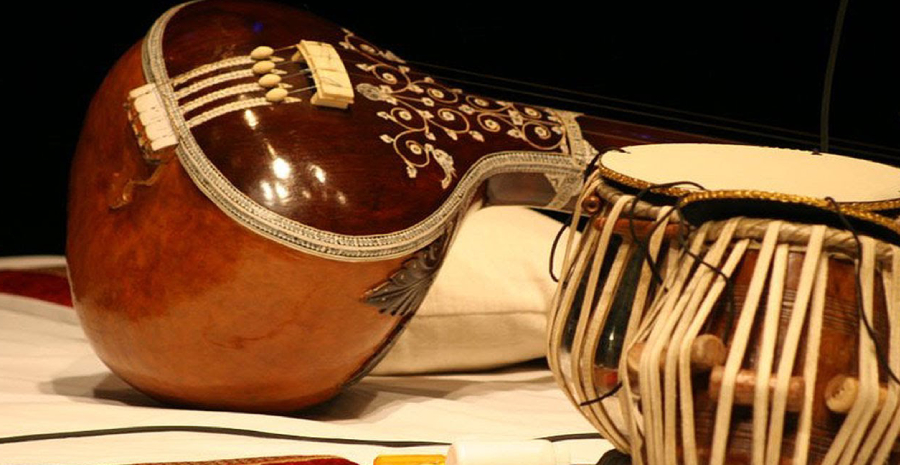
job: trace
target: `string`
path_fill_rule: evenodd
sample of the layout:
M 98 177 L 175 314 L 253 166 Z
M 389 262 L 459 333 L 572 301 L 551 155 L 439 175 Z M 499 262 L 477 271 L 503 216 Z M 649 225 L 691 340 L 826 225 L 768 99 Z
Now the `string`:
M 752 137 L 773 139 L 793 144 L 804 148 L 815 144 L 812 140 L 775 134 L 720 124 L 698 121 L 634 109 L 536 92 L 446 76 L 427 74 L 444 81 L 453 82 L 523 95 L 575 105 L 628 114 L 733 133 Z M 815 137 L 812 133 L 757 123 L 687 111 L 591 93 L 582 92 L 502 77 L 468 71 L 416 61 L 408 61 L 416 65 L 448 70 L 454 72 L 476 76 L 481 78 L 513 83 L 534 88 L 545 89 L 598 100 L 603 100 L 661 111 L 665 111 L 718 121 L 776 131 L 802 136 Z M 882 160 L 889 163 L 896 160 L 882 152 L 899 154 L 895 148 L 846 139 L 833 139 L 855 147 L 843 147 L 855 154 Z M 606 120 L 606 118 L 583 114 L 582 119 Z M 345 63 L 371 63 L 366 61 L 344 59 Z M 379 78 L 367 74 L 347 73 L 360 77 Z M 420 71 L 409 70 L 409 74 L 426 74 Z M 880 152 L 861 149 L 857 147 L 866 147 Z M 276 50 L 284 50 L 292 47 L 284 47 Z M 285 63 L 294 63 L 290 60 L 285 59 Z M 525 105 L 530 104 L 522 102 L 513 102 Z M 584 133 L 597 134 L 590 131 Z
M 288 92 L 288 94 L 293 94 L 311 90 L 316 88 L 315 84 L 314 86 L 310 86 L 294 90 Z
M 461 69 L 420 61 L 403 59 L 405 63 L 462 74 L 534 88 L 554 91 L 599 100 L 603 100 L 669 112 L 757 127 L 764 129 L 780 131 L 805 136 L 815 137 L 815 134 L 807 132 L 758 123 L 717 116 L 636 101 L 558 87 Z M 505 91 L 523 93 L 537 97 L 549 99 L 563 99 L 549 94 L 542 94 L 529 92 L 514 88 L 492 85 L 481 82 L 472 81 L 411 70 L 407 73 L 420 74 L 426 74 L 441 80 L 486 87 Z M 368 61 L 343 59 L 345 63 L 358 64 L 372 64 Z M 584 103 L 580 100 L 564 99 L 563 101 L 571 103 Z M 606 108 L 624 111 L 618 107 L 608 106 Z M 640 113 L 649 116 L 659 116 L 652 113 Z M 293 47 L 289 46 L 278 50 L 282 50 Z
M 837 12 L 835 23 L 824 80 L 820 119 L 820 150 L 824 152 L 828 152 L 829 123 L 832 89 L 835 66 L 845 17 L 848 6 L 849 0 L 841 0 Z
M 555 252 L 557 248 L 559 242 L 565 230 L 567 229 L 569 222 L 563 222 L 561 226 L 556 234 L 552 244 L 549 259 L 549 272 L 550 276 L 554 283 L 559 283 L 559 278 L 555 274 L 553 266 L 555 257 Z
M 756 138 L 772 139 L 792 144 L 797 147 L 804 148 L 815 146 L 814 136 L 810 134 L 811 139 L 804 139 L 720 124 L 692 120 L 645 111 L 626 108 L 571 98 L 562 97 L 461 79 L 436 75 L 428 75 L 440 80 L 507 92 L 584 107 L 617 112 L 656 119 L 669 122 L 694 126 L 733 133 Z M 894 158 L 884 153 L 860 149 L 856 147 L 841 147 L 857 155 L 861 155 L 891 163 L 897 163 Z M 845 144 L 862 147 L 868 147 L 885 152 L 900 154 L 896 149 L 888 147 L 855 141 L 846 140 Z M 581 115 L 581 119 L 604 121 L 610 118 L 587 115 Z M 378 79 L 377 76 L 348 72 L 349 75 Z M 537 105 L 519 101 L 511 102 L 523 105 Z M 597 134 L 591 131 L 582 131 L 589 134 Z M 720 118 L 709 116 L 713 121 Z
M 637 235 L 634 227 L 635 209 L 637 202 L 650 192 L 661 189 L 676 187 L 680 185 L 690 185 L 702 190 L 708 190 L 700 184 L 692 181 L 675 181 L 675 182 L 656 184 L 648 186 L 638 193 L 632 201 L 629 216 L 629 227 L 631 236 L 641 252 L 658 285 L 663 286 L 662 292 L 666 291 L 659 264 L 655 262 L 649 252 L 649 238 L 664 221 L 677 211 L 679 219 L 677 223 L 677 241 L 682 252 L 692 258 L 698 263 L 707 267 L 724 279 L 725 283 L 726 307 L 726 323 L 723 338 L 726 343 L 732 327 L 736 310 L 736 303 L 734 291 L 734 283 L 732 277 L 727 275 L 720 269 L 710 264 L 689 250 L 686 237 L 690 232 L 690 225 L 684 218 L 681 208 L 681 199 L 689 193 L 678 196 L 672 208 L 661 218 L 657 220 L 652 224 L 646 240 L 642 239 Z
M 689 250 L 687 236 L 690 232 L 690 224 L 686 221 L 681 208 L 681 201 L 688 193 L 678 196 L 672 208 L 661 218 L 657 220 L 652 224 L 646 240 L 642 239 L 637 235 L 634 227 L 635 209 L 638 201 L 650 192 L 661 189 L 676 187 L 680 185 L 690 185 L 702 190 L 708 190 L 700 184 L 692 181 L 675 181 L 675 182 L 656 184 L 648 186 L 638 193 L 632 201 L 629 217 L 629 226 L 631 237 L 642 253 L 645 261 L 658 285 L 663 286 L 662 293 L 666 291 L 659 264 L 655 262 L 649 252 L 649 238 L 666 219 L 674 213 L 678 212 L 677 233 L 676 237 L 679 247 L 684 254 L 694 259 L 696 263 L 702 264 L 720 276 L 725 281 L 726 309 L 726 322 L 724 334 L 722 338 L 726 343 L 731 330 L 737 307 L 734 292 L 734 283 L 732 277 L 726 274 L 719 268 L 710 264 Z
M 690 120 L 643 111 L 556 96 L 466 80 L 445 76 L 435 76 L 439 80 L 487 88 L 570 104 L 630 114 L 684 124 L 731 132 L 748 136 L 775 139 L 794 144 L 803 147 L 811 145 L 810 141 L 802 139 L 756 131 L 747 130 L 723 125 Z M 874 152 L 855 150 L 858 154 L 876 158 L 890 159 L 886 155 Z M 363 73 L 347 72 L 348 75 L 362 78 L 380 80 L 379 76 Z M 300 75 L 307 74 L 308 70 L 302 70 L 282 77 L 283 79 Z M 581 118 L 593 120 L 605 120 L 605 118 L 582 114 Z M 277 63 L 276 67 L 299 63 L 284 59 L 286 60 Z M 583 130 L 584 134 L 605 135 L 595 131 Z M 534 105 L 524 102 L 511 102 L 523 105 Z M 425 74 L 421 72 L 410 71 L 410 73 Z M 349 63 L 356 63 L 352 60 L 345 60 Z M 644 105 L 637 102 L 629 102 L 638 105 Z M 850 143 L 862 145 L 864 144 L 855 142 Z
M 869 321 L 863 310 L 862 289 L 860 265 L 862 254 L 862 245 L 858 233 L 843 213 L 840 207 L 834 198 L 830 197 L 826 197 L 832 208 L 844 227 L 853 235 L 856 246 L 857 258 L 854 265 L 855 271 L 856 299 L 857 314 L 860 320 L 863 324 L 867 333 L 874 345 L 876 354 L 879 364 L 882 368 L 895 383 L 900 384 L 900 378 L 894 373 L 889 365 L 887 356 L 877 337 L 877 333 Z
M 548 90 L 596 100 L 602 100 L 641 107 L 658 111 L 663 111 L 758 128 L 770 131 L 779 131 L 800 136 L 816 137 L 813 133 L 737 119 L 711 115 L 598 94 L 580 91 L 466 70 L 415 60 L 404 60 L 404 63 L 487 79 L 540 89 Z M 531 92 L 518 89 L 462 79 L 435 75 L 438 79 L 510 92 L 546 99 L 620 112 L 737 133 L 755 137 L 771 138 L 804 146 L 813 145 L 813 141 L 764 132 L 736 128 L 736 127 L 684 119 L 650 112 L 605 105 L 594 102 L 587 102 L 582 99 L 573 99 L 542 93 Z M 848 0 L 842 0 L 838 14 L 829 62 L 826 71 L 826 83 L 823 95 L 822 121 L 826 121 L 830 106 L 831 84 L 838 45 Z M 869 148 L 895 154 L 900 153 L 895 148 L 846 139 L 833 139 L 855 146 Z M 891 157 L 881 153 L 854 148 L 848 148 L 857 154 L 892 161 Z M 820 148 L 824 151 L 828 148 L 827 124 L 822 124 L 822 129 Z M 346 63 L 372 63 L 367 61 L 344 59 Z M 274 50 L 279 51 L 293 49 L 296 45 L 289 45 Z M 588 119 L 605 119 L 591 116 L 582 116 Z M 410 73 L 425 74 L 411 69 Z M 384 64 L 390 67 L 394 64 Z
M 419 66 L 443 70 L 499 81 L 507 82 L 539 89 L 543 89 L 600 100 L 606 100 L 619 103 L 644 107 L 646 108 L 703 118 L 707 118 L 766 129 L 786 132 L 804 136 L 816 136 L 812 133 L 764 124 L 696 112 L 642 102 L 608 96 L 547 85 L 481 73 L 412 60 L 404 60 L 407 62 Z M 445 76 L 440 79 L 447 79 Z
M 720 269 L 708 263 L 701 257 L 689 251 L 685 232 L 691 227 L 685 220 L 680 207 L 681 199 L 686 194 L 679 196 L 673 208 L 652 224 L 646 240 L 637 235 L 634 223 L 636 208 L 639 201 L 652 191 L 688 185 L 702 190 L 706 190 L 701 184 L 691 181 L 676 181 L 650 185 L 641 190 L 630 202 L 629 221 L 629 231 L 632 239 L 636 244 L 658 285 L 665 285 L 658 265 L 649 252 L 649 238 L 673 212 L 677 212 L 679 217 L 678 226 L 678 241 L 683 253 L 691 257 L 698 263 L 703 264 L 724 279 L 725 283 L 727 323 L 724 340 L 726 340 L 731 328 L 736 307 L 735 302 L 733 280 Z M 610 390 L 598 397 L 579 403 L 580 407 L 588 406 L 602 401 L 616 394 L 623 387 L 620 381 Z M 554 241 L 550 257 L 550 273 L 552 278 L 558 282 L 553 272 L 552 266 L 554 254 L 558 240 L 568 223 L 564 223 L 560 229 Z M 611 149 L 625 152 L 621 148 Z M 591 162 L 592 166 L 597 158 Z
M 808 137 L 807 139 L 758 131 L 720 124 L 699 121 L 611 105 L 564 97 L 453 77 L 426 73 L 419 71 L 410 70 L 407 74 L 423 74 L 440 80 L 507 92 L 570 104 L 636 115 L 723 131 L 727 131 L 753 137 L 776 139 L 803 147 L 814 146 L 816 135 L 813 133 L 751 122 L 680 110 L 633 101 L 609 97 L 597 94 L 585 93 L 495 76 L 460 70 L 435 65 L 432 67 L 452 70 L 458 72 L 501 81 L 511 82 L 536 88 L 545 88 L 580 96 L 610 101 L 664 111 L 669 111 L 686 115 L 754 127 Z M 889 153 L 900 154 L 897 148 L 846 139 L 833 139 L 849 145 L 869 148 Z M 891 161 L 894 159 L 884 153 L 862 150 L 856 147 L 845 147 L 857 154 Z M 607 118 L 589 115 L 584 115 L 580 118 L 594 120 L 607 120 Z M 343 60 L 347 63 L 370 63 L 365 61 Z M 409 61 L 416 64 L 431 66 L 424 63 Z M 530 105 L 524 102 L 512 102 L 524 105 Z
M 405 62 L 419 66 L 444 70 L 491 80 L 500 81 L 540 89 L 544 89 L 599 100 L 604 100 L 656 110 L 682 114 L 695 117 L 721 121 L 788 133 L 813 139 L 817 137 L 815 133 L 748 121 L 741 120 L 685 110 L 642 102 L 563 88 L 460 69 L 413 60 L 404 60 Z M 481 82 L 430 74 L 421 71 L 409 70 L 414 74 L 425 74 L 443 80 L 497 89 L 517 93 L 520 89 L 489 85 Z M 833 139 L 852 144 L 881 150 L 896 151 L 896 148 L 845 139 Z M 556 98 L 552 95 L 532 93 L 533 96 L 550 99 Z M 789 141 L 811 142 L 803 139 L 785 138 Z M 344 60 L 349 63 L 369 63 L 365 61 Z M 608 106 L 607 108 L 619 111 L 625 111 L 619 107 Z M 593 119 L 604 119 L 585 114 L 584 118 Z M 583 100 L 565 100 L 569 102 L 583 103 Z M 771 136 L 771 134 L 757 132 L 756 135 Z M 646 115 L 658 117 L 656 113 L 646 113 Z M 686 123 L 693 120 L 681 120 Z
M 673 209 L 677 211 L 680 219 L 677 238 L 682 252 L 695 260 L 695 263 L 705 266 L 718 275 L 725 281 L 725 308 L 726 318 L 725 327 L 721 338 L 726 345 L 728 343 L 729 335 L 731 335 L 737 310 L 735 295 L 735 288 L 732 276 L 726 274 L 719 268 L 710 264 L 698 255 L 690 251 L 684 231 L 689 231 L 689 226 L 683 214 L 681 201 L 684 196 L 683 195 L 675 205 Z

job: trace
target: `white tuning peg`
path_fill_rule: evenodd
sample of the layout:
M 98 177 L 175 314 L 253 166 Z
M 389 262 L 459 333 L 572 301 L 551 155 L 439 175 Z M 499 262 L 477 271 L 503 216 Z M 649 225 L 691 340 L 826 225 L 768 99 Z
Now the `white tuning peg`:
M 283 101 L 287 97 L 288 93 L 287 89 L 279 88 L 274 88 L 270 90 L 264 95 L 267 101 L 275 103 Z
M 258 80 L 259 85 L 265 88 L 271 88 L 277 86 L 281 81 L 281 77 L 276 74 L 266 74 Z
M 252 69 L 253 73 L 259 75 L 263 75 L 268 73 L 275 68 L 275 63 L 271 61 L 260 61 L 255 63 Z
M 265 46 L 259 46 L 250 52 L 250 57 L 255 60 L 263 60 L 268 58 L 273 55 L 274 51 L 271 47 Z

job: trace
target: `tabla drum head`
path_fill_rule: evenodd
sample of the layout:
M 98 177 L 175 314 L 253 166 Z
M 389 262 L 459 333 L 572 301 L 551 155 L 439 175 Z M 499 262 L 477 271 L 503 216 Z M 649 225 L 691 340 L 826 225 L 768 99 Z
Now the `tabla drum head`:
M 706 190 L 751 190 L 822 199 L 830 197 L 839 203 L 870 211 L 900 209 L 900 168 L 847 156 L 799 150 L 741 145 L 713 144 L 652 144 L 626 147 L 604 153 L 599 162 L 599 169 L 603 177 L 625 187 L 640 190 L 656 185 L 688 181 L 697 184 Z M 685 184 L 677 187 L 655 191 L 670 196 L 681 196 L 701 188 Z

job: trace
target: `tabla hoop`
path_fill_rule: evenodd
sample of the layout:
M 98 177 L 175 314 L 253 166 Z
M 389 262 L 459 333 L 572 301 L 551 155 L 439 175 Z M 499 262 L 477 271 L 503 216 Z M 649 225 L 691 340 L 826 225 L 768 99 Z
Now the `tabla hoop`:
M 708 190 L 741 190 L 764 191 L 811 198 L 833 197 L 838 203 L 867 211 L 882 211 L 900 208 L 900 168 L 846 156 L 789 149 L 739 145 L 690 143 L 692 144 L 655 144 L 632 146 L 604 153 L 596 165 L 603 178 L 626 187 L 641 190 L 657 185 L 681 181 L 693 181 Z M 671 197 L 679 197 L 699 190 L 692 187 L 653 188 L 653 192 Z
M 834 205 L 829 201 L 818 198 L 769 192 L 746 190 L 720 190 L 695 192 L 681 197 L 678 203 L 684 221 L 697 225 L 710 221 L 720 220 L 737 217 L 758 217 L 767 220 L 778 219 L 800 223 L 822 224 L 844 229 Z M 851 205 L 839 204 L 839 213 L 858 231 L 872 236 L 889 243 L 900 244 L 900 225 L 892 219 L 871 211 L 860 210 Z

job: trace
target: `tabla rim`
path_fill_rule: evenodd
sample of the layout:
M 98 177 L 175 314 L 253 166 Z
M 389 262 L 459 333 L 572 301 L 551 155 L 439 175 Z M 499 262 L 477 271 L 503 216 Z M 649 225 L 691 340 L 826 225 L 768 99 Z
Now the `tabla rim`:
M 818 198 L 772 192 L 748 190 L 717 190 L 711 191 L 694 192 L 680 198 L 678 204 L 681 215 L 684 220 L 694 224 L 715 219 L 690 211 L 699 204 L 705 202 L 719 202 L 740 201 L 770 203 L 774 205 L 791 206 L 796 207 L 798 211 L 817 212 L 827 218 L 827 213 L 835 214 L 834 206 L 830 201 Z M 845 203 L 837 203 L 840 208 L 840 212 L 860 233 L 870 235 L 900 245 L 900 224 L 887 217 L 871 211 L 859 209 Z M 796 222 L 797 218 L 783 217 L 774 214 L 772 217 Z M 748 216 L 736 210 L 730 217 Z M 846 229 L 843 225 L 837 224 L 838 229 Z M 823 224 L 833 223 L 833 220 Z
M 654 188 L 655 184 L 614 170 L 603 164 L 603 158 L 605 154 L 616 151 L 625 151 L 628 147 L 609 149 L 600 155 L 596 163 L 596 168 L 603 179 L 640 191 L 646 190 L 654 194 L 672 198 L 673 202 L 679 198 L 697 193 L 702 191 L 694 189 L 676 187 Z M 896 197 L 882 200 L 864 201 L 837 201 L 839 205 L 853 208 L 859 211 L 879 212 L 900 209 L 900 197 Z M 718 144 L 692 143 L 688 145 L 703 145 L 707 146 L 728 145 L 738 145 L 748 147 L 756 147 L 764 149 L 787 150 L 798 150 L 778 147 L 756 146 L 745 144 Z M 783 194 L 783 195 L 816 200 L 825 200 L 817 197 L 807 197 L 795 194 Z M 845 155 L 829 154 L 849 158 L 854 158 Z M 685 145 L 683 144 L 653 144 L 657 145 Z M 743 190 L 747 192 L 768 192 L 762 191 Z M 772 191 L 768 194 L 777 194 Z M 694 180 L 687 179 L 686 182 Z

